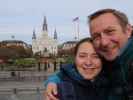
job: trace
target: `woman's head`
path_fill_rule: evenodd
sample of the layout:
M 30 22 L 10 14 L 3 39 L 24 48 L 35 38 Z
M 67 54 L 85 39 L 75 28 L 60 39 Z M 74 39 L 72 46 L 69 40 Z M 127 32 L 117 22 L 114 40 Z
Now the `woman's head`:
M 100 59 L 95 50 L 92 44 L 92 42 L 90 38 L 86 38 L 84 39 L 83 39 L 77 43 L 77 46 L 76 44 L 74 55 L 75 53 L 75 61 L 76 67 L 79 72 L 85 79 L 90 80 L 94 79 L 100 72 L 102 68 L 102 64 Z

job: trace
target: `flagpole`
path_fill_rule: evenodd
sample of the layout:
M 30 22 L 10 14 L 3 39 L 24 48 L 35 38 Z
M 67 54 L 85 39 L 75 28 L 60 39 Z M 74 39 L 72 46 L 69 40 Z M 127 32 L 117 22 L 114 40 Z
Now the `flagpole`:
M 74 38 L 76 42 L 77 40 L 77 26 L 75 21 L 74 23 L 74 31 L 75 37 Z
M 75 28 L 74 27 L 75 33 L 75 40 L 77 40 L 78 42 L 79 38 L 79 30 L 80 32 L 79 27 L 79 17 L 77 17 L 73 19 L 74 24 Z
M 77 39 L 79 42 L 79 33 L 80 35 L 79 30 L 80 32 L 79 27 L 79 19 L 77 22 Z

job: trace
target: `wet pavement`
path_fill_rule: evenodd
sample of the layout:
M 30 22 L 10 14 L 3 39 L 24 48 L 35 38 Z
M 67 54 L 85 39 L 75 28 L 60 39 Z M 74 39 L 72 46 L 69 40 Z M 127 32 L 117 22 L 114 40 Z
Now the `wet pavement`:
M 0 100 L 44 100 L 44 91 L 45 89 L 42 81 L 40 82 L 22 82 L 8 81 L 10 82 L 5 81 L 5 82 L 3 81 L 1 82 L 0 83 Z

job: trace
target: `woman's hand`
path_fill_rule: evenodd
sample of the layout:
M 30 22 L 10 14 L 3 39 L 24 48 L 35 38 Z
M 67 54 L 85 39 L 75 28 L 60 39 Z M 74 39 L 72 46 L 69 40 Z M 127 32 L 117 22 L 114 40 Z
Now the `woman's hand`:
M 57 90 L 57 84 L 53 83 L 48 83 L 47 88 L 46 86 L 46 90 L 45 97 L 46 95 L 46 100 L 60 100 L 58 99 Z

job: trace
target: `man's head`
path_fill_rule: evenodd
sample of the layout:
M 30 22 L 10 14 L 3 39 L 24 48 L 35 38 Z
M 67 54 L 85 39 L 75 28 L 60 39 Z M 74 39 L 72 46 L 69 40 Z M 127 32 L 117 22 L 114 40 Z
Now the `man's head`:
M 105 58 L 106 60 L 111 61 L 115 59 L 119 54 L 121 48 L 126 44 L 128 40 L 131 35 L 132 28 L 131 27 L 128 21 L 128 19 L 125 14 L 122 13 L 116 10 L 112 9 L 105 9 L 98 11 L 93 14 L 90 17 L 89 15 L 90 32 L 93 40 L 94 46 L 99 54 Z

